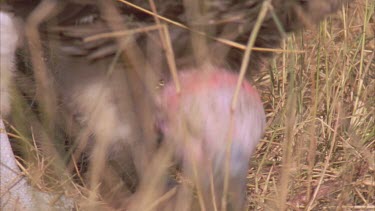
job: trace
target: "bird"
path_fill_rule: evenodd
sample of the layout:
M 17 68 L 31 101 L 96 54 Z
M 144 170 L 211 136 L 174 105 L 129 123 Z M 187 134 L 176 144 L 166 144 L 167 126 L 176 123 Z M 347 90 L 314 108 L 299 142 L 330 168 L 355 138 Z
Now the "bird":
M 196 69 L 180 70 L 179 77 L 181 91 L 178 92 L 173 81 L 166 84 L 160 94 L 158 126 L 164 135 L 165 142 L 174 147 L 176 157 L 181 163 L 183 173 L 201 190 L 203 201 L 204 210 L 213 210 L 213 202 L 217 208 L 221 207 L 220 202 L 224 194 L 228 194 L 228 206 L 235 210 L 243 209 L 245 197 L 247 171 L 250 158 L 262 136 L 265 128 L 265 114 L 262 103 L 257 90 L 246 81 L 241 85 L 236 106 L 232 109 L 232 103 L 239 74 L 210 65 L 205 65 Z M 229 189 L 224 193 L 224 184 L 226 171 L 228 172 Z M 210 184 L 210 175 L 212 176 L 214 183 Z M 218 201 L 212 201 L 213 194 Z M 229 169 L 225 164 L 229 159 Z M 212 184 L 215 192 L 211 193 Z M 227 152 L 228 146 L 230 150 L 229 156 Z

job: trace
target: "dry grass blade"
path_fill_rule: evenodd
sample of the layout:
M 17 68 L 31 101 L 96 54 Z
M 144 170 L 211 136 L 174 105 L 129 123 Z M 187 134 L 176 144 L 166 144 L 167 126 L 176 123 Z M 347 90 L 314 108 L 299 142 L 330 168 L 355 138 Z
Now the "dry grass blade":
M 153 12 L 136 5 L 128 1 L 122 0 L 118 0 L 118 1 L 135 8 L 143 12 L 158 18 L 166 22 L 190 31 L 199 35 L 201 35 L 214 40 L 223 44 L 242 50 L 246 50 L 247 46 L 239 43 L 233 42 L 233 41 L 221 38 L 210 36 L 205 33 L 201 31 L 195 30 L 185 25 L 167 18 L 159 15 Z M 253 45 L 252 50 L 256 51 L 265 52 L 286 53 L 305 53 L 305 51 L 298 50 L 294 50 L 290 51 L 290 50 L 286 51 L 282 49 L 264 48 L 258 47 L 254 47 Z

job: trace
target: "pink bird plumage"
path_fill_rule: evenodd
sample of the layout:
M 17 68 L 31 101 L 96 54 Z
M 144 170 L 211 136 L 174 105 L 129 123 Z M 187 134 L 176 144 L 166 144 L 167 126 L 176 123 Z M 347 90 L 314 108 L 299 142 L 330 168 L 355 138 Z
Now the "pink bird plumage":
M 239 94 L 236 108 L 231 112 L 231 104 L 238 78 L 237 74 L 222 69 L 211 67 L 205 67 L 201 69 L 181 71 L 179 75 L 182 91 L 178 94 L 173 83 L 167 83 L 160 96 L 161 117 L 159 126 L 165 137 L 166 142 L 174 145 L 176 155 L 182 162 L 183 170 L 188 177 L 193 177 L 195 169 L 197 173 L 195 178 L 196 183 L 201 186 L 203 193 L 208 191 L 210 182 L 209 176 L 212 172 L 217 197 L 221 196 L 225 171 L 225 166 L 227 143 L 231 141 L 231 150 L 229 174 L 229 194 L 234 193 L 236 199 L 232 200 L 234 206 L 241 204 L 237 194 L 240 192 L 244 193 L 249 159 L 257 144 L 262 137 L 265 125 L 265 116 L 263 105 L 257 92 L 247 81 L 243 82 Z M 211 196 L 204 197 L 209 201 Z

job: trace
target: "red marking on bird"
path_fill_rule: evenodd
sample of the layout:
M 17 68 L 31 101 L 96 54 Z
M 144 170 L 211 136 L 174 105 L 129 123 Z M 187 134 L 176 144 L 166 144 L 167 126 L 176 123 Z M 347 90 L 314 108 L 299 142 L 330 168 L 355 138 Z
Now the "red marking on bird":
M 235 187 L 233 191 L 242 192 L 238 189 L 244 190 L 249 160 L 252 153 L 263 134 L 265 123 L 265 115 L 262 103 L 257 91 L 247 81 L 243 82 L 238 98 L 238 103 L 235 110 L 231 113 L 231 104 L 238 78 L 238 75 L 223 69 L 212 67 L 206 67 L 199 69 L 180 71 L 179 76 L 181 84 L 181 92 L 177 93 L 173 82 L 167 83 L 160 96 L 161 119 L 162 124 L 160 128 L 164 135 L 165 141 L 175 147 L 176 156 L 182 161 L 183 171 L 191 177 L 196 169 L 198 173 L 197 183 L 204 186 L 210 185 L 208 175 L 213 174 L 217 192 L 221 192 L 225 173 L 225 166 L 227 143 L 231 142 L 229 176 L 229 180 L 236 184 L 230 184 L 230 188 Z

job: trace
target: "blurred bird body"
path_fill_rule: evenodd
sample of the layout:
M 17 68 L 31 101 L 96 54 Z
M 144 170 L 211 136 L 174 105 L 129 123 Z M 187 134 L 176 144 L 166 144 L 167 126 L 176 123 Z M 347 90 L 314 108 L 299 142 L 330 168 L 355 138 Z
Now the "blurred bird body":
M 5 117 L 9 113 L 11 109 L 10 101 L 10 84 L 12 83 L 12 79 L 15 69 L 15 51 L 18 46 L 19 38 L 17 29 L 15 21 L 13 16 L 9 13 L 4 12 L 0 11 L 0 27 L 1 25 L 0 32 L 1 33 L 0 40 L 0 117 Z
M 231 105 L 238 76 L 225 70 L 209 67 L 204 69 L 181 71 L 179 75 L 181 83 L 181 92 L 177 93 L 174 84 L 167 84 L 160 97 L 162 115 L 160 125 L 162 131 L 168 144 L 172 144 L 175 148 L 176 156 L 182 161 L 183 171 L 201 187 L 204 195 L 209 202 L 210 175 L 213 175 L 216 193 L 222 193 L 226 168 L 224 163 L 227 159 L 227 145 L 231 143 L 229 175 L 230 186 L 229 193 L 238 192 L 244 193 L 246 186 L 245 184 L 249 159 L 257 144 L 262 137 L 265 125 L 265 115 L 262 103 L 256 90 L 246 80 L 242 85 L 240 90 L 236 108 L 232 112 Z M 241 203 L 241 199 L 236 198 L 234 203 Z M 222 194 L 216 194 L 218 198 Z

